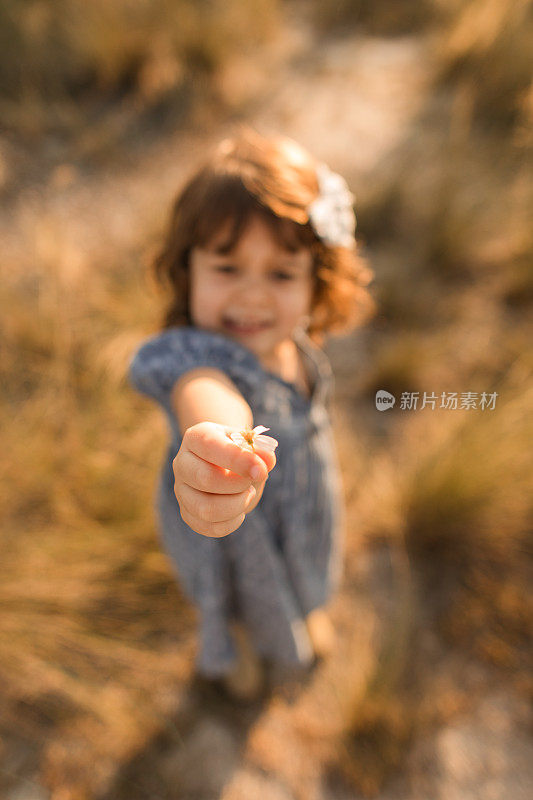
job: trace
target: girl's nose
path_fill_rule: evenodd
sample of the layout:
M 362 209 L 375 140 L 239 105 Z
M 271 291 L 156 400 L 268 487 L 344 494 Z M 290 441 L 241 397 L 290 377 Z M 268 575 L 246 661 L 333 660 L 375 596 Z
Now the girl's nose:
M 268 295 L 268 284 L 262 275 L 247 274 L 243 278 L 240 288 L 240 291 L 248 301 L 250 303 L 256 300 L 264 301 Z

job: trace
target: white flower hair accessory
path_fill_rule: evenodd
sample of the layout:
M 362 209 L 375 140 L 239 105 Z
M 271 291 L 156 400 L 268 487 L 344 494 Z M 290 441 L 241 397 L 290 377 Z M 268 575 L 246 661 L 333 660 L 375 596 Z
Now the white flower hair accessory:
M 332 246 L 353 247 L 355 243 L 355 236 L 356 218 L 353 208 L 354 196 L 349 190 L 346 182 L 343 177 L 336 173 L 332 172 L 326 164 L 322 163 L 317 166 L 317 176 L 319 187 L 319 195 L 308 207 L 309 220 L 318 237 L 327 245 Z

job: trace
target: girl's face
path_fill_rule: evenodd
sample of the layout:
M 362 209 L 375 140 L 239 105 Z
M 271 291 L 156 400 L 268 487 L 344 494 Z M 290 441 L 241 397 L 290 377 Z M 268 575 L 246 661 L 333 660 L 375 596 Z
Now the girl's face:
M 222 333 L 236 340 L 250 349 L 266 367 L 272 368 L 277 362 L 281 345 L 290 339 L 294 328 L 310 313 L 313 289 L 312 256 L 308 247 L 292 252 L 282 247 L 273 236 L 267 224 L 257 217 L 253 217 L 232 250 L 224 255 L 216 250 L 224 241 L 224 236 L 219 236 L 205 248 L 193 247 L 190 258 L 190 315 L 195 326 Z

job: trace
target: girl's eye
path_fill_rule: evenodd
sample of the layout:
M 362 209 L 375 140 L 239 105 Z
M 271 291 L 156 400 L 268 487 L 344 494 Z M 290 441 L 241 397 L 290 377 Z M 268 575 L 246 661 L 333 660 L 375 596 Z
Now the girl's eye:
M 215 267 L 215 271 L 222 274 L 228 274 L 226 275 L 236 274 L 237 270 L 236 266 L 230 265 L 218 265 Z
M 281 282 L 294 280 L 295 276 L 293 273 L 287 272 L 282 270 L 278 270 L 271 273 L 272 278 L 276 281 L 280 281 Z

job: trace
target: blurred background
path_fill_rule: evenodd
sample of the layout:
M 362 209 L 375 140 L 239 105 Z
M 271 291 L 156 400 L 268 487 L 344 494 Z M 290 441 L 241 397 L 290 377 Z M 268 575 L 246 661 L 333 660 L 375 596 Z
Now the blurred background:
M 373 796 L 381 800 L 530 798 L 533 785 L 533 748 L 528 736 L 531 677 L 532 369 L 532 80 L 533 12 L 531 0 L 94 0 L 4 0 L 0 7 L 0 160 L 2 443 L 0 462 L 0 796 L 8 800 L 351 800 Z M 151 501 L 167 435 L 162 413 L 127 384 L 127 361 L 140 340 L 157 329 L 161 300 L 147 274 L 173 194 L 207 148 L 242 123 L 292 136 L 346 177 L 355 194 L 360 246 L 374 272 L 375 315 L 355 332 L 327 343 L 336 377 L 334 420 L 347 500 L 346 562 L 342 590 L 330 607 L 339 638 L 338 650 L 304 683 L 286 681 L 259 709 L 197 703 L 190 689 L 195 643 L 195 620 L 159 547 Z M 494 408 L 399 408 L 401 392 L 497 393 Z M 377 412 L 373 398 L 380 388 L 397 396 L 395 408 Z

